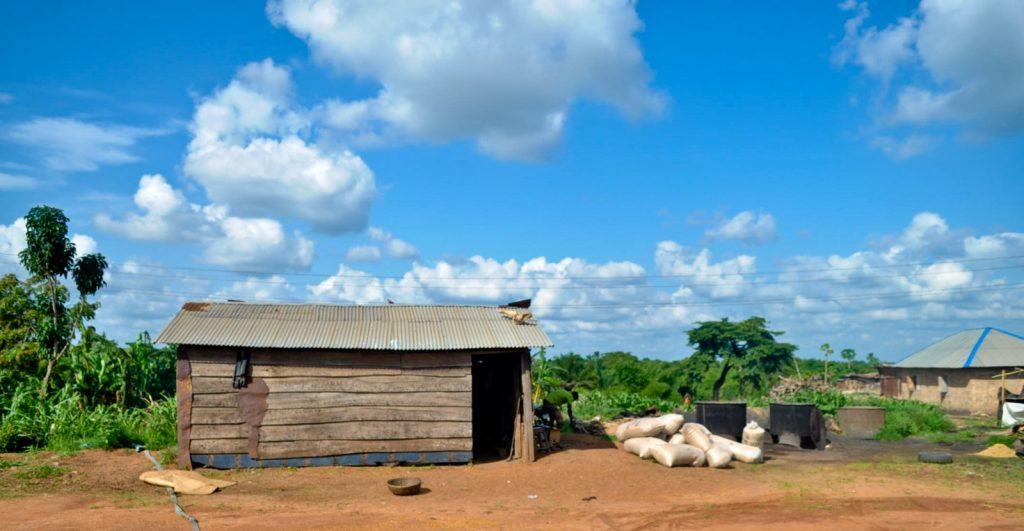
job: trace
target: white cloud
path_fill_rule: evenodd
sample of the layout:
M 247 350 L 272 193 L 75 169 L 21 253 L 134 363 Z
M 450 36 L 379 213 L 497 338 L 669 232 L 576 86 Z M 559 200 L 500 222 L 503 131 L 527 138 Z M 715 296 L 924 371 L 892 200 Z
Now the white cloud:
M 26 237 L 26 222 L 24 218 L 19 218 L 8 225 L 0 224 L 0 273 L 8 273 L 12 272 L 21 274 L 25 271 L 20 264 L 17 254 L 27 246 Z
M 742 241 L 749 244 L 761 244 L 776 238 L 776 223 L 774 217 L 768 213 L 756 213 L 752 211 L 743 211 L 731 218 L 723 221 L 717 226 L 706 231 L 705 235 L 712 239 L 730 239 Z
M 249 277 L 244 280 L 233 282 L 230 286 L 215 293 L 212 298 L 216 300 L 273 301 L 289 301 L 294 299 L 296 289 L 284 277 L 277 275 L 267 277 Z
M 239 267 L 270 271 L 280 268 L 308 268 L 313 261 L 314 244 L 295 230 L 290 236 L 278 221 L 264 218 L 247 218 L 225 217 L 221 223 L 222 234 L 210 240 L 206 245 L 202 259 L 208 263 L 230 267 Z
M 417 248 L 411 244 L 403 240 L 397 238 L 391 233 L 378 227 L 370 227 L 367 234 L 374 240 L 378 242 L 382 245 L 387 256 L 398 259 L 409 260 L 416 259 L 419 255 Z
M 967 237 L 964 241 L 964 249 L 967 256 L 971 258 L 986 258 L 1008 256 L 1024 256 L 1024 233 L 1003 232 L 998 234 L 986 235 L 978 237 Z
M 897 160 L 905 160 L 914 157 L 927 151 L 936 145 L 937 141 L 935 137 L 918 133 L 913 133 L 901 139 L 893 136 L 885 135 L 880 135 L 873 138 L 871 143 L 872 147 L 878 149 L 891 158 Z
M 140 139 L 165 133 L 159 130 L 112 124 L 95 124 L 71 118 L 53 117 L 40 117 L 11 125 L 3 136 L 9 141 L 26 146 L 39 152 L 48 168 L 58 171 L 97 171 L 101 166 L 124 164 L 139 160 L 132 150 Z
M 308 268 L 313 261 L 314 243 L 297 231 L 289 234 L 278 220 L 232 216 L 228 207 L 215 204 L 203 206 L 188 203 L 182 193 L 174 188 L 159 174 L 142 176 L 134 200 L 141 213 L 131 211 L 118 220 L 106 214 L 98 214 L 93 220 L 100 229 L 131 239 L 146 241 L 198 241 L 205 247 L 201 259 L 207 263 L 236 268 L 248 268 L 269 271 L 279 268 Z
M 883 28 L 863 26 L 868 15 L 867 2 L 844 5 L 856 12 L 847 22 L 845 36 L 835 50 L 834 59 L 837 64 L 853 63 L 861 67 L 869 75 L 880 78 L 887 88 L 891 79 L 901 80 L 894 88 L 896 102 L 884 121 L 921 127 L 945 122 L 959 124 L 971 133 L 990 134 L 1013 134 L 1024 129 L 1024 28 L 1024 12 L 1018 0 L 922 0 L 913 13 Z M 913 156 L 915 150 L 905 152 Z
M 687 278 L 681 282 L 676 297 L 689 298 L 694 292 L 706 295 L 713 299 L 737 296 L 745 292 L 745 282 L 756 273 L 756 258 L 749 255 L 743 255 L 716 263 L 711 261 L 711 250 L 705 249 L 698 251 L 684 247 L 674 241 L 663 241 L 658 243 L 655 254 L 655 262 L 661 275 L 683 276 Z
M 141 176 L 138 189 L 134 196 L 134 203 L 143 213 L 129 213 L 119 220 L 106 213 L 97 214 L 94 218 L 95 225 L 102 230 L 135 240 L 166 241 L 198 239 L 202 224 L 195 210 L 189 205 L 180 191 L 173 189 L 163 176 L 159 174 Z
M 423 2 L 359 2 L 343 0 L 286 0 L 269 2 L 267 10 L 272 23 L 285 27 L 307 42 L 315 59 L 339 71 L 380 83 L 377 97 L 353 102 L 333 101 L 324 107 L 325 121 L 357 138 L 378 139 L 398 135 L 437 141 L 472 138 L 482 150 L 498 157 L 531 160 L 545 156 L 559 141 L 573 101 L 584 99 L 609 103 L 631 118 L 660 113 L 665 99 L 648 87 L 651 75 L 634 34 L 643 29 L 632 2 L 535 2 L 505 1 L 481 3 L 438 0 Z
M 373 174 L 360 157 L 349 151 L 328 151 L 306 140 L 312 126 L 308 113 L 292 101 L 292 87 L 289 70 L 268 60 L 244 66 L 230 83 L 198 104 L 192 126 L 193 138 L 189 145 L 185 160 L 185 173 L 202 185 L 210 201 L 228 206 L 239 215 L 268 216 L 286 216 L 309 221 L 318 229 L 330 232 L 356 231 L 365 227 L 369 208 L 376 193 Z
M 348 249 L 346 253 L 346 260 L 353 262 L 375 262 L 381 260 L 381 252 L 379 248 L 375 246 L 355 246 Z
M 38 185 L 38 181 L 33 178 L 22 175 L 16 175 L 0 172 L 0 190 L 10 190 L 29 189 L 34 188 Z
M 96 253 L 99 249 L 98 245 L 95 239 L 87 235 L 81 234 L 73 234 L 70 241 L 75 245 L 76 253 L 76 257 L 80 257 L 86 255 Z

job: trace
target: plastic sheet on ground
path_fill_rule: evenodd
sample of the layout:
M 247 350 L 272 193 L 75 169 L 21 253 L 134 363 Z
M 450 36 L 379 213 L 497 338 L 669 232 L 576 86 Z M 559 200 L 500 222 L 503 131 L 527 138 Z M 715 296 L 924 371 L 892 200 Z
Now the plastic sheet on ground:
M 1001 419 L 1003 427 L 1012 427 L 1019 424 L 1024 424 L 1024 403 L 1019 403 L 1007 402 L 1003 404 L 1002 416 Z
M 193 471 L 173 470 L 154 470 L 141 473 L 139 479 L 148 484 L 165 487 L 172 487 L 177 494 L 208 495 L 218 490 L 236 484 L 232 481 L 220 480 L 205 477 Z

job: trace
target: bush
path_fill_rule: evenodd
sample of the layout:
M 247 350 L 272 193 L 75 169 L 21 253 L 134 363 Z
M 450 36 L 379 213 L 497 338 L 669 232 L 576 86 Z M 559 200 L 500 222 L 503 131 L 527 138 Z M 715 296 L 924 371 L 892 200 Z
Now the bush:
M 781 398 L 784 402 L 809 403 L 816 405 L 823 415 L 830 417 L 835 417 L 839 408 L 846 406 L 849 402 L 849 397 L 836 390 L 821 390 L 805 388 Z
M 857 405 L 882 407 L 886 410 L 884 426 L 875 437 L 880 440 L 900 440 L 910 436 L 921 436 L 931 434 L 939 434 L 956 430 L 954 423 L 937 406 L 916 401 L 874 397 L 867 397 L 857 401 Z
M 38 396 L 38 382 L 31 381 L 18 388 L 5 415 L 0 423 L 0 450 L 15 451 L 37 448 L 47 448 L 58 451 L 71 452 L 91 448 L 113 449 L 142 444 L 154 450 L 174 445 L 176 441 L 176 402 L 172 397 L 153 402 L 145 408 L 124 408 L 114 405 L 88 406 L 86 400 L 70 386 L 55 390 L 44 400 Z
M 679 404 L 666 400 L 641 395 L 636 393 L 592 391 L 583 391 L 573 407 L 575 416 L 588 419 L 597 416 L 604 418 L 612 418 L 627 412 L 640 412 L 654 407 L 659 411 L 665 412 L 676 408 Z

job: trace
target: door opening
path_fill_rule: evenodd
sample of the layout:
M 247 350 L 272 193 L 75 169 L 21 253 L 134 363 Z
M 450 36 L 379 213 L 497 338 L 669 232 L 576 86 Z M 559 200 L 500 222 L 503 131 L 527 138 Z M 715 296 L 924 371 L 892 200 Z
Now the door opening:
M 473 458 L 476 462 L 506 459 L 512 449 L 515 430 L 517 399 L 520 393 L 520 353 L 515 353 L 473 355 L 472 360 L 472 409 Z

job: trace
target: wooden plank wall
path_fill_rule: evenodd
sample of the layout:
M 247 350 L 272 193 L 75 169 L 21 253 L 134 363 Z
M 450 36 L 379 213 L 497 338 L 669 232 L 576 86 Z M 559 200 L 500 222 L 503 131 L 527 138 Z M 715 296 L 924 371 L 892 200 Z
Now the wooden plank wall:
M 451 452 L 472 450 L 472 402 L 471 353 L 464 352 L 440 353 L 289 351 L 251 350 L 252 378 L 262 380 L 269 388 L 256 451 L 260 459 L 331 456 L 353 453 L 386 452 Z M 238 391 L 230 386 L 238 350 L 226 348 L 184 347 L 190 367 L 192 399 L 188 448 L 192 454 L 250 454 L 249 428 L 238 408 Z

